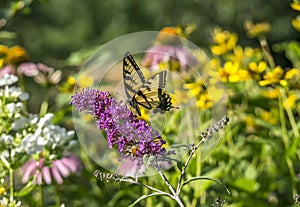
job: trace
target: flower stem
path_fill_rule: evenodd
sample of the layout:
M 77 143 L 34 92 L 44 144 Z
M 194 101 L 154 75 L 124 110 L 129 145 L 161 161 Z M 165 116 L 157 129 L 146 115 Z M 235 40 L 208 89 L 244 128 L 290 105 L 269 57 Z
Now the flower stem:
M 44 206 L 43 203 L 43 190 L 41 185 L 38 185 L 37 188 L 37 206 L 39 207 L 43 207 Z
M 58 185 L 55 185 L 56 193 L 56 197 L 55 195 L 56 201 L 56 206 L 59 207 L 61 206 L 60 189 Z
M 177 185 L 176 194 L 179 195 L 181 190 L 182 183 L 183 177 L 187 168 L 188 164 L 189 166 L 189 162 L 190 162 L 192 157 L 196 151 L 203 142 L 205 142 L 205 139 L 202 139 L 197 145 L 193 147 L 191 152 L 187 160 L 186 161 L 184 166 L 181 172 L 181 174 Z
M 260 43 L 261 47 L 266 59 L 272 69 L 273 68 L 275 67 L 274 57 L 273 59 L 271 52 L 270 51 L 270 49 L 267 42 L 265 38 L 260 38 Z
M 14 170 L 11 168 L 9 168 L 9 172 L 10 184 L 10 202 L 13 202 L 14 200 L 14 175 L 13 177 Z
M 177 194 L 177 191 L 176 193 L 173 187 L 170 183 L 169 181 L 164 174 L 160 169 L 159 165 L 158 164 L 156 160 L 156 168 L 160 175 L 163 179 L 171 192 L 173 194 L 172 198 L 177 202 L 180 207 L 185 207 L 185 206 L 181 200 L 179 196 L 179 194 Z
M 285 107 L 285 110 L 288 116 L 291 126 L 293 130 L 294 135 L 297 139 L 298 138 L 300 134 L 299 133 L 297 125 L 291 109 L 290 107 Z M 281 87 L 280 89 L 280 94 L 283 100 L 283 102 L 287 100 L 287 98 L 285 92 Z
M 14 198 L 14 177 L 13 175 L 14 171 L 11 167 L 10 164 L 4 156 L 2 153 L 1 158 L 1 160 L 2 162 L 9 171 L 9 176 L 10 184 L 9 188 L 10 192 L 10 202 L 13 202 Z
M 283 142 L 285 149 L 286 152 L 289 152 L 290 146 L 287 129 L 285 117 L 283 103 L 282 90 L 281 88 L 281 92 L 278 97 L 279 113 L 280 115 L 281 127 Z M 285 154 L 285 161 L 287 165 L 291 179 L 291 185 L 293 193 L 296 193 L 295 183 L 293 178 L 296 177 L 294 170 L 293 164 L 288 154 Z

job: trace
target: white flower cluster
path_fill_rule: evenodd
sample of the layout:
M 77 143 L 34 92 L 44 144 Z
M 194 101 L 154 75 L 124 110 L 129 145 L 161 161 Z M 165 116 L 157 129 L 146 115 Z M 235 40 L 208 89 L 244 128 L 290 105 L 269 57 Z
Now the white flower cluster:
M 45 148 L 51 151 L 59 147 L 65 146 L 67 144 L 73 144 L 70 141 L 74 135 L 74 131 L 68 131 L 60 126 L 51 124 L 53 118 L 53 114 L 46 114 L 43 118 L 35 114 L 24 115 L 26 114 L 22 101 L 28 100 L 29 96 L 28 93 L 23 92 L 20 87 L 10 86 L 18 81 L 17 76 L 5 74 L 4 77 L 0 78 L 0 122 L 4 124 L 0 124 L 0 156 L 9 157 L 12 162 L 15 156 L 18 161 L 17 157 L 22 155 L 22 153 L 26 153 L 30 155 L 41 152 Z
M 50 124 L 53 117 L 53 114 L 48 113 L 43 117 L 38 120 L 37 121 L 36 125 L 37 127 L 34 133 L 30 133 L 25 136 L 22 141 L 22 145 L 25 150 L 28 154 L 33 154 L 41 152 L 44 148 L 46 148 L 54 150 L 56 147 L 63 146 L 74 136 L 74 131 L 68 131 L 64 128 L 61 127 L 57 125 Z
M 10 199 L 6 197 L 3 197 L 0 201 L 0 206 L 4 206 L 17 207 L 21 207 L 22 205 L 21 201 L 15 201 L 17 200 L 10 201 Z

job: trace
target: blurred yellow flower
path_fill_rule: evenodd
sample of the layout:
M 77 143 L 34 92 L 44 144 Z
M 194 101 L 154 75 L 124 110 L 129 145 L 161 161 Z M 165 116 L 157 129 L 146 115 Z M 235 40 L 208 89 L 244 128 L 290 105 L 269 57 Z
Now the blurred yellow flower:
M 214 41 L 217 44 L 210 47 L 213 54 L 217 55 L 221 55 L 226 53 L 229 51 L 233 50 L 237 43 L 238 39 L 238 38 L 237 34 L 233 33 L 231 33 L 228 31 L 223 31 L 220 29 L 215 29 L 213 32 L 212 36 Z
M 296 11 L 300 11 L 300 2 L 298 1 L 294 1 L 294 2 L 290 4 L 291 8 Z
M 278 86 L 277 88 L 268 88 L 268 89 L 263 91 L 262 94 L 263 96 L 267 98 L 272 99 L 278 98 L 278 96 L 280 93 Z
M 258 49 L 255 49 L 251 47 L 245 47 L 244 50 L 245 55 L 247 58 L 251 58 L 257 54 L 259 53 Z
M 218 71 L 222 82 L 238 82 L 247 80 L 250 77 L 248 71 L 243 69 L 240 69 L 240 64 L 236 62 L 234 62 L 234 63 L 229 61 L 225 63 L 223 68 L 219 68 Z
M 0 67 L 1 69 L 4 65 L 4 59 L 2 58 L 0 58 Z
M 300 16 L 298 16 L 298 17 L 292 20 L 292 24 L 295 29 L 299 32 L 300 32 Z
M 4 45 L 0 45 L 0 57 L 2 57 L 7 54 L 7 53 L 9 50 L 9 48 L 8 47 Z
M 245 28 L 247 32 L 247 34 L 251 37 L 257 37 L 264 34 L 268 33 L 271 29 L 271 25 L 268 23 L 264 22 L 255 24 L 251 21 L 246 21 L 245 24 Z
M 199 80 L 201 81 L 199 81 L 192 83 L 184 84 L 184 86 L 183 87 L 188 90 L 187 92 L 187 96 L 190 98 L 195 98 L 198 107 L 203 109 L 207 109 L 211 108 L 212 105 L 210 97 L 207 90 L 205 90 L 205 87 L 203 81 Z
M 17 64 L 25 61 L 28 60 L 28 55 L 24 48 L 19 46 L 14 46 L 10 48 L 9 49 L 6 55 L 5 62 L 5 63 L 10 64 Z
M 275 124 L 278 123 L 278 112 L 277 108 L 271 108 L 270 111 L 260 110 L 259 109 L 259 113 L 258 113 L 263 120 L 271 124 Z
M 188 38 L 191 33 L 195 30 L 196 26 L 195 24 L 188 24 L 190 25 L 186 25 L 184 26 L 182 25 L 176 26 L 176 32 L 178 36 L 179 34 L 179 36 L 184 38 Z
M 156 39 L 157 43 L 169 45 L 176 45 L 181 44 L 181 40 L 180 40 L 178 32 L 179 32 L 178 28 L 174 27 L 164 27 L 158 34 Z
M 286 86 L 287 85 L 287 81 L 283 79 L 284 75 L 284 71 L 280 66 L 276 66 L 272 71 L 266 73 L 263 78 L 264 80 L 259 81 L 259 85 L 262 86 L 270 85 L 271 84 L 278 83 L 282 85 L 282 86 Z
M 67 79 L 67 83 L 70 85 L 75 85 L 75 78 L 73 76 L 69 76 Z
M 183 88 L 188 90 L 188 97 L 191 97 L 189 98 L 197 96 L 201 91 L 204 85 L 203 81 L 196 81 L 198 82 L 188 83 L 183 85 Z
M 85 73 L 81 73 L 78 78 L 78 81 L 76 82 L 76 81 L 75 77 L 71 76 L 69 76 L 65 82 L 61 85 L 60 90 L 62 92 L 68 93 L 72 93 L 74 91 L 75 83 L 77 83 L 76 88 L 77 87 L 80 88 L 85 88 L 91 86 L 92 86 L 94 80 L 93 79 L 91 76 L 87 76 Z
M 286 109 L 288 108 L 292 109 L 295 108 L 296 104 L 295 104 L 298 99 L 299 99 L 297 95 L 293 93 L 289 94 L 289 95 L 285 101 L 284 99 L 283 105 Z
M 255 121 L 252 116 L 245 116 L 244 119 L 246 126 L 247 133 L 248 132 L 254 132 L 255 130 L 256 125 Z
M 77 85 L 81 88 L 85 88 L 91 86 L 92 86 L 92 85 L 94 81 L 93 77 L 91 76 L 89 76 L 85 73 L 81 73 L 78 78 L 78 80 Z
M 288 80 L 294 77 L 299 77 L 299 73 L 300 74 L 298 69 L 292 68 L 294 69 L 291 69 L 287 71 L 286 70 L 285 79 Z
M 6 189 L 2 186 L 0 186 L 0 195 L 4 195 L 4 194 L 6 191 Z
M 202 80 L 198 81 L 197 82 L 184 84 L 183 88 L 187 89 L 187 97 L 190 99 L 195 98 L 196 100 L 197 106 L 202 109 L 208 109 L 212 107 L 214 103 L 217 103 L 222 97 L 223 93 L 222 89 L 219 88 L 212 85 L 206 87 L 203 82 Z
M 260 74 L 261 73 L 265 71 L 267 66 L 266 62 L 264 61 L 260 61 L 257 65 L 257 63 L 252 61 L 252 63 L 251 61 L 248 65 L 249 70 L 252 72 Z
M 212 107 L 212 101 L 209 95 L 210 94 L 205 93 L 203 94 L 199 96 L 198 95 L 197 102 L 197 106 L 202 109 L 208 109 Z

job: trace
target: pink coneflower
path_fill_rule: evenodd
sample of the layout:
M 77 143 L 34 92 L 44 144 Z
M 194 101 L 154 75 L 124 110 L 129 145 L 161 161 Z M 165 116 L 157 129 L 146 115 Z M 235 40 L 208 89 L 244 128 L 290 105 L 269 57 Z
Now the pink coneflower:
M 179 63 L 180 68 L 178 69 L 186 71 L 190 68 L 194 66 L 198 63 L 196 59 L 192 54 L 187 48 L 183 46 L 165 45 L 154 45 L 154 46 L 150 48 L 146 51 L 146 55 L 143 60 L 143 65 L 146 67 L 154 68 L 159 66 L 157 65 L 162 62 L 171 63 Z
M 16 74 L 16 71 L 14 66 L 9 64 L 10 65 L 7 65 L 2 68 L 0 68 L 0 78 L 1 78 L 6 74 Z
M 182 40 L 177 33 L 176 28 L 170 27 L 166 27 L 161 30 L 157 37 L 156 44 L 148 49 L 146 52 L 146 55 L 143 60 L 143 65 L 152 69 L 156 69 L 159 63 L 163 62 L 164 63 L 168 63 L 174 66 L 169 69 L 172 70 L 182 70 L 186 71 L 191 68 L 198 64 L 198 62 L 189 49 L 183 45 Z
M 42 158 L 38 161 L 33 160 L 29 160 L 22 168 L 23 174 L 22 182 L 27 183 L 31 178 L 35 177 L 35 178 L 34 182 L 38 185 L 45 183 L 49 185 L 54 180 L 59 184 L 63 184 L 63 178 L 67 177 L 72 173 L 76 173 L 77 171 L 78 173 L 81 168 L 81 164 L 78 158 L 74 155 L 69 155 L 65 157 L 63 157 L 60 159 L 53 160 L 51 164 L 49 165 L 45 165 L 44 162 L 44 158 Z
M 37 64 L 30 62 L 26 62 L 21 64 L 18 66 L 18 73 L 23 74 L 26 76 L 31 77 L 38 75 L 39 71 L 38 66 L 37 68 Z

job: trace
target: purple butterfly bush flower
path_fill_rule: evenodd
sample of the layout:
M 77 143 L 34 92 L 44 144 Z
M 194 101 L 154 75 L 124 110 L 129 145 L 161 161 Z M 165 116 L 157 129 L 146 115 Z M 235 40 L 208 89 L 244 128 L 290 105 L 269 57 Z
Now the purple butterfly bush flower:
M 88 114 L 92 114 L 95 118 L 97 120 L 98 128 L 105 131 L 107 135 L 107 140 L 109 148 L 115 147 L 116 146 L 118 150 L 124 157 L 129 158 L 142 160 L 144 155 L 161 155 L 165 153 L 165 149 L 163 146 L 166 142 L 161 137 L 159 133 L 148 125 L 146 121 L 138 119 L 122 102 L 116 102 L 107 91 L 105 92 L 94 89 L 87 88 L 78 91 L 72 96 L 70 104 L 74 106 L 77 111 L 84 112 Z
M 70 155 L 52 161 L 51 164 L 45 164 L 45 160 L 46 159 L 42 158 L 37 161 L 32 159 L 28 161 L 22 168 L 23 175 L 22 180 L 23 183 L 27 183 L 31 178 L 35 177 L 34 184 L 35 182 L 38 186 L 44 183 L 50 185 L 54 179 L 58 184 L 63 184 L 63 178 L 67 177 L 72 173 L 76 173 L 77 171 L 78 173 L 81 168 L 81 164 L 79 160 L 75 155 L 71 154 L 68 154 Z

